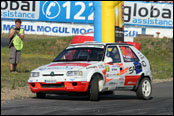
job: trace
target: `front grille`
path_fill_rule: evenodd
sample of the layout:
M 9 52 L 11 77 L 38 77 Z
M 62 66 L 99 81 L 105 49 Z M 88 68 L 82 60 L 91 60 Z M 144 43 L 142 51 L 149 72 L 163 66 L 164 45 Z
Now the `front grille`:
M 64 76 L 64 74 L 54 74 L 53 76 Z M 43 76 L 52 76 L 51 74 L 43 74 Z
M 63 88 L 64 87 L 64 83 L 58 84 L 44 84 L 40 83 L 42 89 L 43 88 Z

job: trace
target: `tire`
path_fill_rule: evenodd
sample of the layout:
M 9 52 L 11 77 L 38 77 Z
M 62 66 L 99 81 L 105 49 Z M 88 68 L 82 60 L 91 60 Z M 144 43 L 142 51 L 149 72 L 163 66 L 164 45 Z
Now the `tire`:
M 43 99 L 47 96 L 46 95 L 45 93 L 38 92 L 37 94 L 36 92 L 36 97 L 39 98 Z
M 142 79 L 140 83 L 136 92 L 136 94 L 139 99 L 148 100 L 151 98 L 152 90 L 151 81 L 147 78 L 143 78 L 145 79 Z
M 89 99 L 92 101 L 98 101 L 99 99 L 99 86 L 98 81 L 99 83 L 98 79 L 99 78 L 95 76 L 91 81 L 89 89 Z

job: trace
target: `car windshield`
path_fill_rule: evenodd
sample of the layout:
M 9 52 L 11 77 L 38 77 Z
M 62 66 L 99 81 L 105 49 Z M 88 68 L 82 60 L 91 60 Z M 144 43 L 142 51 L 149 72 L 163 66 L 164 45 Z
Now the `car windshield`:
M 54 62 L 69 61 L 102 61 L 102 60 L 104 56 L 104 48 L 74 48 L 70 49 L 66 49 L 56 57 L 53 61 Z

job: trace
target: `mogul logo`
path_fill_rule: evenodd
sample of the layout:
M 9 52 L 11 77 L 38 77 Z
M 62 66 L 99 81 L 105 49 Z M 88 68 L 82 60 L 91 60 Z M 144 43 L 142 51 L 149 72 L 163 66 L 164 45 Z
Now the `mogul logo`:
M 39 18 L 40 2 L 38 1 L 1 1 L 1 18 L 14 18 L 29 19 L 37 19 Z

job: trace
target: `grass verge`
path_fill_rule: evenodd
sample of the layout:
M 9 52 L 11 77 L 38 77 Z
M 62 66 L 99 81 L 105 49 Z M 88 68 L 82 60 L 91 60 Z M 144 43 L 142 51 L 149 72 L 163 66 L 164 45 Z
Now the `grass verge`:
M 135 42 L 137 42 L 141 44 L 141 52 L 147 57 L 150 62 L 152 69 L 152 74 L 154 79 L 160 79 L 173 78 L 173 39 L 161 39 L 151 38 L 147 39 L 135 38 Z

